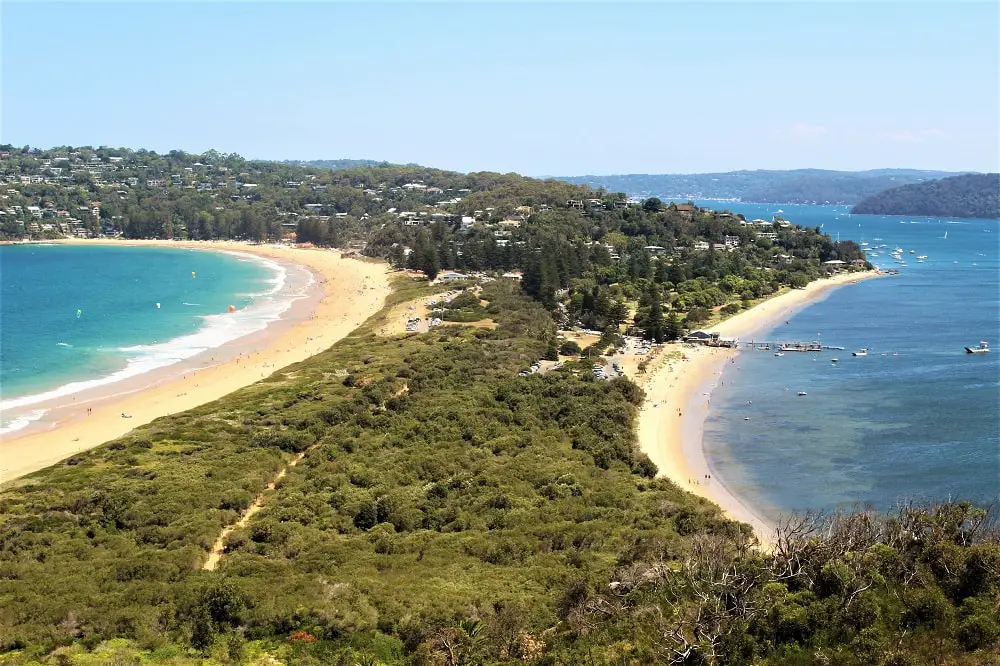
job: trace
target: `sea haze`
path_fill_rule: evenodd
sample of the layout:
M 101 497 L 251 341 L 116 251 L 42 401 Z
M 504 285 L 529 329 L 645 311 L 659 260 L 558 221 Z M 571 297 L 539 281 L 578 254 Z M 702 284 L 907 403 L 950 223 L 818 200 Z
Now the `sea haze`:
M 42 416 L 38 403 L 161 368 L 265 327 L 290 305 L 289 295 L 283 292 L 288 277 L 286 267 L 251 255 L 166 248 L 60 245 L 0 246 L 3 279 L 0 288 L 0 385 L 2 389 L 0 432 L 11 432 Z
M 743 213 L 750 220 L 780 214 L 798 225 L 820 226 L 834 237 L 885 246 L 871 261 L 883 268 L 899 268 L 901 274 L 846 286 L 782 322 L 768 334 L 755 337 L 771 340 L 821 340 L 822 344 L 847 348 L 814 353 L 743 352 L 725 371 L 722 385 L 714 390 L 704 431 L 706 454 L 719 479 L 767 519 L 799 510 L 829 510 L 869 504 L 886 509 L 901 500 L 955 498 L 986 502 L 997 501 L 1000 494 L 1000 258 L 997 220 L 908 218 L 848 215 L 845 207 L 774 205 L 702 202 L 710 207 Z M 962 348 L 976 345 L 982 338 L 992 343 L 994 352 L 970 356 Z M 895 263 L 888 251 L 902 247 L 905 266 Z M 871 349 L 865 358 L 851 355 L 865 346 Z

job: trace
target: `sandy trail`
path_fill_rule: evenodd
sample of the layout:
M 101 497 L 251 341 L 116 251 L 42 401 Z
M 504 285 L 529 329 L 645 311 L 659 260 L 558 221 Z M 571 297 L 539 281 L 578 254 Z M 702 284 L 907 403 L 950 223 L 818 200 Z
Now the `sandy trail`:
M 253 516 L 263 508 L 267 494 L 273 492 L 278 482 L 285 477 L 289 469 L 293 468 L 305 457 L 306 453 L 314 447 L 298 454 L 285 466 L 279 471 L 265 489 L 257 496 L 252 504 L 248 507 L 237 521 L 223 529 L 213 545 L 209 555 L 202 569 L 212 571 L 216 568 L 224 553 L 227 537 L 236 529 L 245 527 Z

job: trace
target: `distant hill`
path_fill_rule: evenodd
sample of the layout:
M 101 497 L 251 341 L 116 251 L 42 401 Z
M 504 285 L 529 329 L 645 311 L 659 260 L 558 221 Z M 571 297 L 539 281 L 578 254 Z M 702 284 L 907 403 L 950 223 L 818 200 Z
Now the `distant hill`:
M 854 204 L 867 197 L 890 188 L 956 175 L 952 172 L 926 171 L 903 169 L 883 169 L 855 172 L 807 169 L 784 171 L 762 170 L 699 174 L 642 174 L 563 177 L 559 179 L 573 183 L 601 187 L 614 192 L 625 192 L 631 196 L 654 196 L 688 199 L 735 199 L 747 202 L 778 203 Z
M 855 206 L 850 212 L 860 214 L 903 215 L 942 217 L 1000 218 L 1000 173 L 964 175 L 898 187 L 867 197 Z

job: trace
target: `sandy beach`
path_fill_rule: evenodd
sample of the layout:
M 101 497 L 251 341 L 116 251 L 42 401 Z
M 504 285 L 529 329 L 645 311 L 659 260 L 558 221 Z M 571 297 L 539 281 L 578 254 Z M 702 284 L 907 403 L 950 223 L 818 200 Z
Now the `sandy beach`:
M 713 477 L 702 444 L 702 430 L 709 406 L 712 392 L 728 362 L 739 354 L 734 350 L 688 345 L 667 345 L 658 365 L 638 381 L 648 394 L 638 419 L 638 435 L 641 448 L 659 468 L 661 474 L 669 478 L 682 488 L 705 498 L 720 506 L 728 517 L 751 525 L 764 546 L 773 541 L 773 527 L 754 513 L 745 502 L 729 491 L 721 480 Z M 793 313 L 823 298 L 836 288 L 881 275 L 876 271 L 843 274 L 811 283 L 806 288 L 788 291 L 734 316 L 709 329 L 722 335 L 744 339 L 764 332 L 788 318 Z M 681 351 L 684 359 L 667 358 L 670 351 Z
M 315 278 L 307 297 L 295 302 L 291 308 L 265 329 L 180 362 L 122 381 L 36 405 L 49 410 L 43 423 L 10 434 L 0 444 L 0 483 L 5 483 L 120 436 L 161 416 L 181 412 L 222 397 L 331 346 L 381 309 L 390 290 L 388 267 L 384 264 L 342 257 L 339 251 L 227 242 L 119 241 L 65 241 L 75 243 L 98 243 L 242 252 L 260 255 L 286 265 L 295 264 L 305 267 Z

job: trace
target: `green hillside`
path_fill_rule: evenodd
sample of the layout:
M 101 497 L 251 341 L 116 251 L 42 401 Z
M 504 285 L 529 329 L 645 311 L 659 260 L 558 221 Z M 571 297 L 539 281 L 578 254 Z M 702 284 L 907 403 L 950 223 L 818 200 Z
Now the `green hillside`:
M 762 170 L 699 174 L 641 174 L 567 177 L 562 179 L 570 182 L 625 192 L 633 196 L 660 196 L 666 198 L 695 199 L 734 199 L 746 202 L 768 203 L 827 204 L 853 204 L 869 196 L 890 188 L 953 175 L 946 172 L 893 169 L 852 172 L 811 169 L 800 169 L 785 171 Z
M 851 209 L 853 214 L 903 215 L 937 217 L 1000 218 L 1000 174 L 977 174 L 959 176 L 891 189 L 864 199 Z

